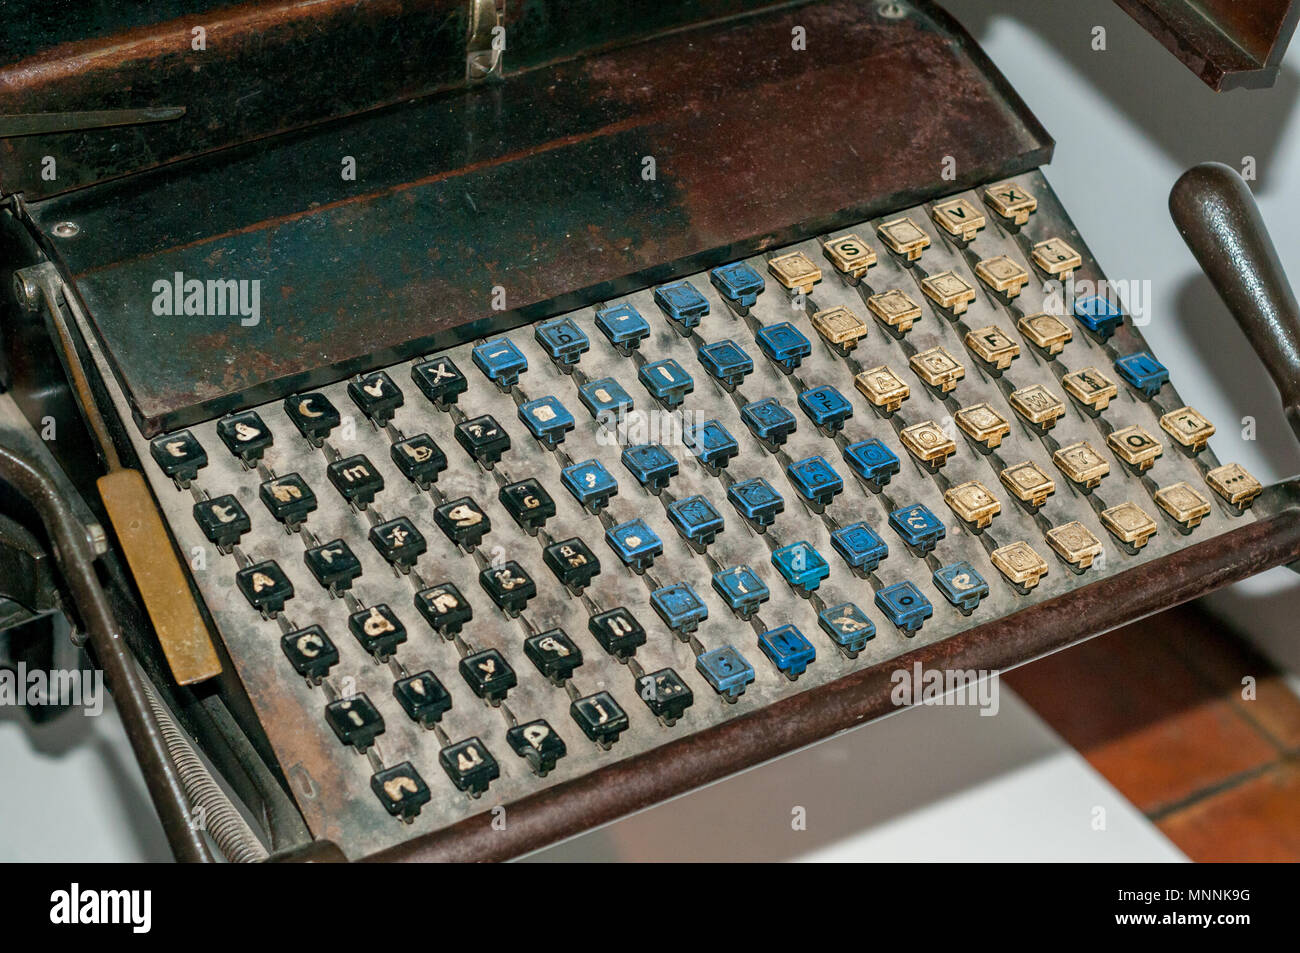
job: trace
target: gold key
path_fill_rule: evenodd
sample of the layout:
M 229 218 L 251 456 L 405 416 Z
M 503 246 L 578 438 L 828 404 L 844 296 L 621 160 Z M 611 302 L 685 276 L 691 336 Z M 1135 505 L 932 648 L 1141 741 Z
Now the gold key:
M 1020 346 L 996 326 L 991 325 L 967 332 L 965 339 L 966 346 L 995 371 L 1005 370 L 1020 353 Z
M 824 254 L 834 267 L 853 283 L 856 283 L 877 260 L 876 252 L 855 233 L 850 233 L 827 241 L 823 249 Z
M 1125 502 L 1104 510 L 1100 514 L 1101 523 L 1131 552 L 1135 552 L 1145 546 L 1151 536 L 1157 532 L 1157 527 L 1153 519 L 1143 510 L 1132 502 Z
M 949 392 L 955 388 L 957 382 L 965 376 L 964 366 L 954 358 L 943 347 L 937 346 L 915 354 L 910 358 L 909 363 L 915 372 L 928 384 L 944 393 Z
M 1016 297 L 1028 282 L 1029 276 L 1026 270 L 1012 259 L 1004 254 L 978 262 L 975 267 L 976 275 L 994 290 L 1004 294 L 1009 299 Z
M 1053 237 L 1035 244 L 1032 250 L 1032 258 L 1035 264 L 1045 272 L 1064 281 L 1071 277 L 1074 270 L 1080 267 L 1082 263 L 1080 254 L 1060 238 Z
M 1157 504 L 1179 524 L 1187 532 L 1196 527 L 1209 512 L 1211 507 L 1209 501 L 1186 482 L 1179 482 L 1167 487 L 1158 489 L 1154 495 Z
M 983 200 L 999 215 L 1014 225 L 1023 225 L 1028 221 L 1029 215 L 1037 209 L 1037 199 L 1014 183 L 1003 183 L 986 188 Z
M 1059 418 L 1065 413 L 1065 404 L 1042 385 L 1034 384 L 1015 391 L 1008 398 L 1011 405 L 1025 420 L 1045 431 L 1051 429 Z
M 1033 589 L 1048 572 L 1048 566 L 1042 558 L 1026 541 L 1017 541 L 995 550 L 990 554 L 990 559 L 996 568 L 1023 593 Z
M 950 455 L 956 451 L 956 445 L 940 426 L 932 420 L 926 420 L 903 429 L 900 433 L 900 438 L 905 447 L 920 461 L 933 471 L 943 466 Z
M 1107 438 L 1107 443 L 1124 462 L 1134 467 L 1140 472 L 1148 470 L 1163 451 L 1163 445 L 1140 425 L 1131 425 L 1112 432 Z
M 919 259 L 924 249 L 930 245 L 930 238 L 909 217 L 902 217 L 882 224 L 878 227 L 878 232 L 885 244 L 893 251 L 911 261 Z
M 959 409 L 953 416 L 959 427 L 973 439 L 981 443 L 990 450 L 997 448 L 1010 430 L 1008 421 L 986 402 Z
M 1053 462 L 1071 481 L 1085 489 L 1096 487 L 1109 472 L 1109 463 L 1085 440 L 1058 449 L 1053 455 Z
M 1190 407 L 1184 407 L 1165 414 L 1160 419 L 1161 427 L 1192 453 L 1197 453 L 1204 449 L 1209 439 L 1216 432 L 1214 427 L 1202 414 Z
M 944 493 L 944 500 L 959 517 L 977 529 L 987 527 L 995 516 L 1001 512 L 1001 504 L 980 481 L 970 481 L 952 487 Z
M 906 333 L 921 315 L 921 310 L 918 304 L 900 289 L 892 289 L 885 292 L 872 295 L 867 300 L 868 308 L 886 324 L 897 329 L 901 333 Z
M 855 378 L 855 384 L 860 392 L 874 405 L 889 413 L 896 411 L 903 401 L 907 399 L 910 393 L 910 387 L 885 365 L 881 365 L 858 374 Z
M 1099 539 L 1078 521 L 1073 521 L 1050 529 L 1045 536 L 1052 549 L 1067 563 L 1079 571 L 1086 570 L 1103 551 L 1103 546 Z
M 969 305 L 976 297 L 975 289 L 961 277 L 949 270 L 924 278 L 921 283 L 924 293 L 940 307 L 950 310 L 954 316 L 964 313 Z
M 986 220 L 983 214 L 971 203 L 962 197 L 936 204 L 932 210 L 932 217 L 944 230 L 955 237 L 967 242 L 973 240 L 979 230 L 985 227 Z
M 1047 356 L 1057 355 L 1072 338 L 1072 329 L 1054 316 L 1046 313 L 1039 313 L 1020 318 L 1016 326 Z
M 868 325 L 847 307 L 837 306 L 816 312 L 811 320 L 814 329 L 834 348 L 841 354 L 847 354 L 855 348 L 859 340 L 868 333 Z
M 1240 510 L 1247 509 L 1262 491 L 1262 486 L 1241 464 L 1231 463 L 1210 470 L 1206 474 L 1206 483 L 1227 502 Z
M 1118 393 L 1116 384 L 1094 367 L 1089 367 L 1066 375 L 1061 380 L 1064 389 L 1080 402 L 1095 412 L 1101 412 Z
M 1017 498 L 1036 508 L 1042 506 L 1046 499 L 1055 492 L 1055 481 L 1036 464 L 1029 460 L 1009 467 L 1000 473 L 1000 480 Z
M 781 284 L 789 290 L 805 294 L 811 294 L 814 285 L 822 279 L 821 269 L 800 250 L 772 258 L 768 263 L 768 268 Z

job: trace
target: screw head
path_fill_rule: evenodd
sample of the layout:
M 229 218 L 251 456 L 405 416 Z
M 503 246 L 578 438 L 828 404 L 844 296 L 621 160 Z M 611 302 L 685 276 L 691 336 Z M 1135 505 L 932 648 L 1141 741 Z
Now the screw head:
M 53 226 L 52 231 L 56 237 L 65 238 L 71 238 L 79 234 L 80 228 L 75 222 L 69 221 L 64 221 L 58 223 Z

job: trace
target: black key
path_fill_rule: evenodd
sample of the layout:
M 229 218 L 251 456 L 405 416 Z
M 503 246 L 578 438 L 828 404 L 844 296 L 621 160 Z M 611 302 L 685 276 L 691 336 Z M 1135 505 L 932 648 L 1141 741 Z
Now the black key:
M 273 435 L 257 413 L 251 410 L 228 415 L 220 419 L 216 425 L 217 434 L 230 451 L 245 463 L 251 465 L 261 459 L 266 448 L 273 444 Z
M 197 471 L 207 465 L 208 459 L 205 450 L 188 429 L 174 433 L 162 435 L 154 438 L 150 443 L 151 454 L 159 466 L 167 476 L 174 479 L 184 487 L 197 476 Z
M 450 694 L 433 673 L 427 670 L 398 680 L 393 684 L 393 692 L 400 705 L 411 719 L 427 727 L 439 722 L 443 714 L 453 706 Z
M 384 488 L 384 479 L 365 455 L 355 455 L 332 462 L 327 468 L 327 478 L 347 502 L 363 509 L 373 502 L 377 493 Z
M 467 452 L 486 469 L 490 469 L 512 445 L 507 433 L 491 415 L 483 415 L 457 424 L 455 428 L 455 438 Z
M 467 380 L 449 357 L 436 357 L 413 366 L 411 374 L 413 380 L 426 397 L 440 407 L 445 407 L 456 402 L 457 396 L 467 390 Z
M 534 772 L 539 776 L 545 776 L 567 752 L 566 744 L 543 718 L 510 728 L 507 733 L 507 741 L 516 754 L 526 759 Z
M 348 545 L 340 538 L 304 551 L 304 562 L 322 587 L 340 592 L 349 589 L 352 583 L 362 572 L 361 564 Z
M 317 681 L 327 675 L 332 667 L 339 662 L 338 650 L 319 625 L 313 625 L 285 634 L 281 640 L 282 650 L 298 674 L 313 681 Z
M 274 560 L 267 560 L 240 570 L 236 575 L 237 586 L 252 606 L 269 617 L 273 617 L 284 608 L 285 603 L 294 596 L 294 586 Z
M 196 521 L 207 539 L 222 549 L 228 549 L 238 543 L 244 534 L 251 529 L 251 521 L 246 511 L 234 496 L 229 494 L 201 501 L 194 505 L 193 512 Z
M 490 566 L 479 573 L 480 584 L 498 607 L 513 617 L 526 607 L 528 600 L 534 597 L 537 591 L 535 583 L 523 568 L 516 561 L 508 561 L 499 566 Z
M 396 409 L 404 404 L 403 394 L 398 387 L 384 371 L 375 371 L 350 381 L 347 388 L 349 395 L 366 416 L 378 426 L 383 427 L 392 419 Z
M 341 418 L 338 410 L 323 393 L 308 393 L 289 397 L 285 399 L 283 407 L 286 414 L 305 438 L 315 446 L 319 447 L 325 438 L 340 424 Z
M 501 487 L 498 494 L 499 500 L 521 528 L 532 535 L 556 514 L 556 507 L 553 499 L 542 487 L 536 479 L 529 478 L 524 480 Z
M 418 434 L 393 444 L 390 452 L 392 459 L 403 475 L 423 489 L 427 488 L 447 466 L 446 456 L 428 434 Z
M 408 637 L 405 628 L 387 604 L 378 604 L 350 615 L 348 621 L 349 629 L 360 644 L 380 661 L 386 661 L 400 644 L 404 643 Z
M 618 607 L 589 618 L 588 625 L 589 630 L 603 648 L 621 661 L 634 656 L 637 648 L 646 643 L 646 633 L 644 629 L 627 608 Z
M 544 562 L 555 574 L 562 584 L 575 593 L 580 593 L 600 571 L 599 561 L 582 540 L 576 537 L 556 542 L 544 548 L 543 554 Z
M 317 508 L 317 501 L 314 493 L 296 472 L 262 483 L 259 490 L 260 497 L 275 518 L 292 530 L 296 529 L 306 516 Z
M 435 522 L 453 543 L 467 550 L 472 550 L 481 542 L 484 535 L 491 530 L 490 518 L 471 497 L 463 497 L 443 504 L 435 508 L 434 513 Z
M 524 647 L 525 653 L 543 675 L 558 685 L 562 685 L 583 662 L 583 657 L 580 649 L 561 628 L 557 628 L 525 639 Z
M 423 805 L 431 800 L 431 791 L 409 760 L 376 772 L 371 778 L 371 788 L 390 815 L 409 821 L 418 815 Z
M 642 700 L 646 702 L 652 713 L 668 725 L 674 724 L 693 703 L 693 692 L 672 668 L 667 668 L 644 675 L 637 679 L 637 690 Z
M 385 728 L 383 717 L 363 692 L 353 696 L 334 700 L 326 705 L 325 716 L 331 728 L 342 743 L 354 746 L 358 752 L 364 753 L 378 735 L 384 732 Z
M 477 696 L 495 705 L 505 698 L 509 690 L 517 685 L 517 675 L 498 650 L 488 649 L 463 657 L 459 664 L 460 672 Z
M 477 736 L 445 747 L 439 753 L 439 761 L 450 779 L 459 790 L 477 798 L 488 789 L 491 782 L 500 776 L 499 765 Z
M 398 517 L 372 527 L 369 532 L 369 537 L 376 550 L 392 565 L 405 572 L 418 561 L 419 556 L 427 552 L 427 544 L 424 537 L 407 517 Z
M 415 594 L 414 601 L 419 612 L 437 633 L 449 639 L 461 631 L 463 625 L 473 617 L 472 607 L 453 583 L 448 582 L 421 590 Z
M 619 736 L 628 726 L 628 716 L 607 691 L 600 691 L 592 695 L 576 699 L 570 706 L 571 715 L 588 738 L 607 750 L 617 741 Z

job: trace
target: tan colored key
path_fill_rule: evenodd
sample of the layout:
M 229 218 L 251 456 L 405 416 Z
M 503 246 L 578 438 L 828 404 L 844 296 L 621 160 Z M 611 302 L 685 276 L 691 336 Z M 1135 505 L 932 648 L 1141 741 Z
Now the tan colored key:
M 1037 383 L 1013 392 L 1008 399 L 1014 410 L 1026 420 L 1044 430 L 1051 429 L 1066 410 L 1064 403 L 1043 386 Z
M 955 388 L 957 382 L 965 376 L 964 366 L 942 347 L 937 346 L 914 354 L 909 360 L 909 364 L 922 380 L 944 393 L 949 392 Z
M 1008 182 L 988 187 L 984 194 L 984 201 L 1000 216 L 1015 225 L 1024 225 L 1037 207 L 1037 199 L 1016 184 Z
M 910 394 L 910 387 L 885 365 L 881 365 L 858 374 L 855 378 L 855 384 L 859 391 L 874 405 L 890 413 L 894 412 Z
M 907 332 L 922 313 L 919 305 L 903 291 L 898 289 L 893 289 L 870 296 L 867 302 L 869 309 L 888 325 L 895 328 L 901 333 Z
M 811 319 L 811 323 L 820 336 L 839 351 L 846 354 L 855 348 L 859 340 L 867 334 L 868 326 L 863 319 L 846 307 L 838 306 L 816 312 Z
M 1077 400 L 1095 412 L 1099 412 L 1105 409 L 1118 392 L 1116 384 L 1095 367 L 1089 367 L 1063 376 L 1061 381 L 1063 388 Z
M 983 444 L 989 449 L 996 449 L 1010 430 L 1009 422 L 986 402 L 959 409 L 953 416 L 959 427 L 973 439 Z
M 1145 511 L 1132 502 L 1125 502 L 1104 510 L 1100 514 L 1102 525 L 1119 540 L 1133 551 L 1141 549 L 1157 531 L 1156 523 Z
M 908 217 L 905 216 L 882 224 L 876 230 L 889 249 L 911 261 L 919 259 L 924 249 L 930 245 L 930 237 Z
M 944 493 L 944 500 L 961 519 L 978 529 L 986 528 L 995 516 L 1001 512 L 1001 504 L 980 481 L 969 481 L 952 487 Z
M 1073 334 L 1072 329 L 1053 315 L 1041 312 L 1036 314 L 1023 317 L 1017 321 L 1017 326 L 1029 339 L 1036 346 L 1048 356 L 1057 355 L 1072 338 Z
M 1097 486 L 1109 472 L 1110 466 L 1106 459 L 1086 441 L 1081 441 L 1058 449 L 1053 455 L 1053 462 L 1071 481 L 1082 488 L 1089 489 Z
M 1205 448 L 1209 439 L 1215 432 L 1214 426 L 1202 415 L 1192 407 L 1184 407 L 1165 414 L 1160 419 L 1161 427 L 1180 443 L 1194 453 L 1199 452 Z
M 953 315 L 959 315 L 965 312 L 971 302 L 975 300 L 976 292 L 972 286 L 953 271 L 949 270 L 924 278 L 921 283 L 923 292 L 940 307 L 951 311 Z
M 1186 530 L 1196 527 L 1211 510 L 1210 502 L 1186 482 L 1180 482 L 1157 490 L 1154 497 L 1158 505 Z
M 1136 468 L 1141 472 L 1148 470 L 1163 452 L 1163 445 L 1140 425 L 1131 425 L 1112 432 L 1107 438 L 1107 443 L 1124 462 Z
M 1007 467 L 999 476 L 1002 483 L 1019 499 L 1035 507 L 1043 505 L 1047 498 L 1055 492 L 1055 481 L 1036 464 L 1031 461 L 1027 461 Z
M 1020 346 L 998 327 L 991 325 L 967 332 L 964 340 L 967 347 L 989 366 L 990 370 L 999 371 L 1005 370 L 1020 353 Z
M 1003 294 L 1009 299 L 1016 297 L 1028 282 L 1029 278 L 1028 272 L 1011 258 L 1005 255 L 1001 255 L 978 262 L 975 267 L 976 275 L 994 290 Z
M 1246 509 L 1262 493 L 1262 485 L 1241 464 L 1229 463 L 1210 470 L 1205 475 L 1207 484 L 1229 504 L 1240 509 Z
M 1079 570 L 1084 570 L 1091 566 L 1095 558 L 1104 551 L 1100 540 L 1079 522 L 1073 521 L 1053 528 L 1047 532 L 1046 537 L 1050 547 L 1067 563 Z
M 856 283 L 877 260 L 876 252 L 854 232 L 827 241 L 823 249 L 824 255 L 841 274 Z
M 1048 572 L 1047 562 L 1025 541 L 1016 541 L 991 552 L 990 559 L 995 567 L 1010 581 L 1025 591 L 1032 590 Z
M 1034 244 L 1031 256 L 1035 264 L 1045 272 L 1064 281 L 1071 277 L 1074 270 L 1080 267 L 1082 263 L 1080 254 L 1072 247 L 1060 238 L 1053 237 Z
M 900 433 L 900 439 L 903 444 L 917 459 L 930 468 L 936 470 L 944 465 L 947 459 L 956 449 L 956 444 L 934 420 L 926 420 L 903 429 Z
M 968 242 L 976 238 L 976 233 L 986 225 L 986 219 L 980 210 L 964 198 L 955 198 L 935 205 L 932 209 L 932 216 L 935 222 L 952 236 Z
M 768 265 L 769 270 L 783 286 L 790 290 L 805 294 L 811 294 L 814 285 L 823 278 L 819 267 L 801 251 L 795 251 L 769 260 Z

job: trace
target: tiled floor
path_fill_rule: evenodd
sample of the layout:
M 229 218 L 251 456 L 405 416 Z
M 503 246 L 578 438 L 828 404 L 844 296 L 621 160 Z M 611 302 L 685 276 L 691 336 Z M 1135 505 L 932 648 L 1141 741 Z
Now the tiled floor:
M 1225 626 L 1194 605 L 1171 610 L 1007 674 L 1005 681 L 1190 858 L 1203 861 L 1300 860 L 1300 701 L 1270 664 Z

